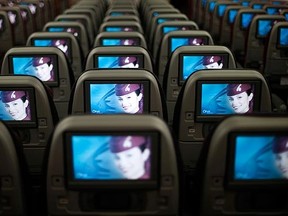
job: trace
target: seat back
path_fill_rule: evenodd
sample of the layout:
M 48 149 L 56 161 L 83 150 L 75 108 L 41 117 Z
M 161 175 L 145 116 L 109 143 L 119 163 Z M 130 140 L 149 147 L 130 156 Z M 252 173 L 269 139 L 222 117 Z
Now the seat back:
M 103 22 L 100 27 L 99 30 L 99 32 L 120 32 L 125 31 L 129 32 L 134 31 L 138 32 L 142 34 L 144 33 L 142 27 L 140 23 L 135 21 L 111 21 L 109 22 Z
M 205 138 L 207 138 L 218 122 L 224 117 L 228 115 L 243 114 L 247 115 L 253 112 L 272 113 L 272 108 L 270 90 L 264 77 L 257 71 L 245 69 L 223 69 L 214 71 L 202 70 L 193 74 L 188 78 L 180 92 L 175 108 L 173 122 L 173 128 L 181 153 L 184 165 L 189 173 L 193 173 L 195 169 Z M 235 96 L 242 93 L 242 97 L 248 96 L 240 104 Z
M 164 74 L 162 87 L 163 85 L 164 95 L 165 93 L 168 112 L 168 116 L 169 124 L 172 124 L 174 109 L 178 96 L 183 84 L 188 77 L 194 72 L 198 70 L 205 69 L 221 69 L 228 68 L 232 69 L 236 68 L 236 64 L 232 52 L 226 47 L 223 46 L 209 45 L 206 46 L 186 46 L 180 47 L 173 52 L 167 64 L 166 70 Z
M 68 113 L 68 105 L 70 97 L 71 88 L 74 83 L 74 75 L 69 63 L 63 52 L 58 49 L 54 47 L 18 47 L 14 48 L 11 48 L 6 54 L 3 61 L 1 75 L 26 75 L 35 76 L 47 85 L 52 92 L 53 100 L 57 110 L 59 118 L 64 118 Z
M 71 33 L 65 32 L 36 32 L 29 36 L 26 46 L 47 47 L 51 47 L 49 46 L 57 47 L 64 52 L 68 60 L 71 65 L 74 75 L 75 79 L 76 79 L 82 74 L 83 64 L 82 66 L 83 60 L 83 54 L 80 45 L 77 40 Z
M 80 115 L 68 117 L 59 123 L 55 129 L 51 142 L 51 150 L 49 154 L 47 173 L 47 202 L 49 215 L 70 215 L 71 213 L 79 215 L 99 214 L 116 215 L 179 215 L 179 183 L 177 161 L 174 145 L 169 129 L 163 120 L 151 115 Z M 139 154 L 131 153 L 136 157 L 134 164 L 138 172 L 132 175 L 117 166 L 115 153 L 131 149 L 131 146 Z M 61 202 L 60 207 L 57 197 L 63 197 L 68 202 Z M 170 200 L 170 202 L 159 203 L 159 196 L 165 200 Z M 138 151 L 140 144 L 144 151 Z M 146 146 L 141 144 L 146 140 Z M 74 152 L 72 161 L 72 151 Z M 136 165 L 136 161 L 141 164 Z M 74 172 L 72 167 L 76 168 Z M 121 145 L 124 147 L 120 150 Z
M 4 11 L 0 10 L 0 38 L 1 42 L 0 53 L 0 59 L 4 59 L 3 58 L 4 56 L 7 51 L 14 46 L 15 42 L 14 41 L 14 36 L 12 32 L 11 26 L 9 22 L 8 14 Z M 3 62 L 0 60 L 0 64 L 1 63 Z

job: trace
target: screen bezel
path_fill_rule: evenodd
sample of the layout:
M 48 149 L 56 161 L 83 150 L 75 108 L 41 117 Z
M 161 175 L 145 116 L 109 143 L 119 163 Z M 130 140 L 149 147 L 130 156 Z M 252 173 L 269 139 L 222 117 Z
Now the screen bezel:
M 159 187 L 160 163 L 161 159 L 160 154 L 160 147 L 159 143 L 161 143 L 160 136 L 157 132 L 151 131 L 140 132 L 130 131 L 131 132 L 125 131 L 126 132 L 120 131 L 99 132 L 85 131 L 81 132 L 77 131 L 68 131 L 63 136 L 64 144 L 65 170 L 65 174 L 67 178 L 66 184 L 69 189 L 89 189 L 87 190 L 96 189 L 106 188 L 113 189 L 155 189 Z M 122 179 L 116 180 L 99 180 L 95 179 L 91 180 L 78 180 L 74 178 L 73 164 L 72 149 L 72 135 L 93 136 L 101 135 L 122 136 L 127 136 L 131 135 L 140 136 L 150 136 L 151 138 L 151 174 L 151 178 L 149 179 L 126 180 Z M 157 162 L 157 158 L 159 159 Z
M 10 74 L 17 75 L 26 75 L 24 74 L 14 74 L 14 71 L 13 58 L 28 58 L 45 57 L 49 57 L 54 59 L 55 65 L 53 65 L 54 75 L 54 81 L 42 81 L 42 80 L 40 81 L 46 84 L 46 85 L 51 87 L 55 87 L 59 86 L 59 60 L 57 55 L 49 54 L 28 54 L 14 54 L 8 56 L 9 66 L 9 72 L 13 72 Z M 28 75 L 27 73 L 27 76 L 31 76 L 33 75 Z M 38 78 L 40 80 L 37 76 L 34 77 Z
M 244 180 L 240 180 L 234 179 L 235 167 L 235 158 L 236 142 L 236 138 L 239 136 L 287 136 L 287 133 L 283 131 L 280 131 L 273 133 L 270 131 L 264 130 L 266 131 L 262 131 L 256 130 L 258 131 L 242 131 L 230 133 L 228 136 L 226 163 L 224 182 L 225 187 L 232 189 L 251 188 L 256 189 L 254 188 L 266 189 L 268 184 L 270 189 L 271 188 L 288 188 L 287 181 L 288 180 L 282 179 L 264 179 L 250 180 L 248 179 Z
M 72 47 L 72 43 L 70 39 L 71 38 L 64 38 L 60 37 L 54 38 L 50 38 L 48 37 L 44 38 L 40 37 L 42 38 L 32 38 L 31 41 L 31 45 L 37 47 L 42 47 L 40 46 L 36 46 L 35 43 L 35 41 L 40 40 L 50 40 L 52 42 L 54 40 L 66 40 L 68 45 L 68 57 L 61 49 L 57 48 L 62 52 L 63 52 L 65 56 L 66 56 L 70 63 L 74 62 L 73 61 L 72 54 L 73 52 Z M 55 46 L 42 46 L 43 47 L 54 47 L 58 48 Z
M 143 103 L 143 113 L 139 113 L 140 115 L 142 114 L 146 114 L 150 112 L 150 109 L 149 102 L 151 98 L 150 91 L 150 84 L 149 80 L 129 80 L 113 79 L 110 80 L 106 79 L 108 80 L 103 80 L 85 81 L 84 84 L 84 113 L 89 114 L 95 114 L 91 112 L 91 104 L 90 89 L 90 85 L 93 84 L 143 84 L 143 98 L 144 96 Z M 124 113 L 115 113 L 116 115 L 119 114 L 126 114 Z M 103 115 L 107 115 L 105 114 L 100 114 Z M 133 114 L 128 114 L 131 115 Z
M 286 29 L 284 30 L 288 31 L 288 26 L 282 27 L 282 26 L 278 28 L 277 31 L 278 31 L 277 34 L 277 48 L 288 48 L 288 44 L 286 45 L 284 45 L 280 44 L 281 34 L 280 35 L 281 31 L 281 30 Z M 288 39 L 287 40 L 288 42 Z
M 124 57 L 136 57 L 138 60 L 139 68 L 144 68 L 144 56 L 139 54 L 133 55 L 135 54 L 118 54 L 120 55 L 116 54 L 115 55 L 113 54 L 96 54 L 98 55 L 94 55 L 93 61 L 94 59 L 93 65 L 94 67 L 99 68 L 100 68 L 99 65 L 99 59 L 97 58 L 102 57 L 119 57 L 117 58 Z M 118 69 L 120 69 L 119 67 Z
M 223 61 L 224 60 L 222 69 L 227 69 L 229 65 L 229 55 L 226 53 L 203 53 L 195 54 L 197 53 L 192 54 L 186 53 L 181 53 L 180 55 L 179 53 L 179 58 L 178 81 L 179 79 L 178 84 L 180 86 L 182 86 L 186 80 L 186 79 L 183 78 L 184 74 L 183 73 L 183 57 L 190 56 L 219 56 L 223 57 Z M 197 71 L 199 70 L 197 70 L 195 71 L 189 75 L 189 76 Z M 209 70 L 211 69 L 206 69 Z M 202 70 L 201 68 L 200 70 Z M 213 70 L 212 68 L 211 70 Z
M 216 114 L 210 115 L 205 115 L 201 114 L 202 104 L 202 84 L 236 84 L 240 83 L 245 84 L 249 84 L 254 85 L 253 108 L 253 113 L 255 112 L 259 112 L 260 110 L 261 85 L 261 81 L 259 80 L 226 80 L 220 79 L 222 80 L 201 80 L 197 81 L 196 86 L 196 95 L 195 100 L 196 98 L 195 105 L 196 103 L 195 110 L 195 121 L 200 122 L 213 122 L 221 120 L 223 117 L 235 115 L 244 115 L 247 113 L 243 114 L 237 114 L 217 115 Z
M 29 100 L 30 110 L 31 120 L 24 121 L 10 120 L 0 120 L 6 123 L 8 125 L 13 127 L 28 128 L 32 128 L 37 127 L 37 119 L 36 100 L 35 89 L 31 87 L 17 87 L 13 88 L 9 87 L 0 87 L 0 91 L 24 91 L 28 92 L 29 96 Z M 2 101 L 1 102 L 2 104 Z
M 175 51 L 178 47 L 175 50 L 172 51 L 171 48 L 172 50 L 172 40 L 175 39 L 188 39 L 188 40 L 193 38 L 193 39 L 197 38 L 201 38 L 203 40 L 204 44 L 204 45 L 208 45 L 208 40 L 209 42 L 208 36 L 204 36 L 205 35 L 201 36 L 169 36 L 168 43 L 168 55 Z M 183 45 L 179 46 L 179 47 L 184 46 L 193 46 L 195 45 L 191 45 L 187 44 L 189 45 Z

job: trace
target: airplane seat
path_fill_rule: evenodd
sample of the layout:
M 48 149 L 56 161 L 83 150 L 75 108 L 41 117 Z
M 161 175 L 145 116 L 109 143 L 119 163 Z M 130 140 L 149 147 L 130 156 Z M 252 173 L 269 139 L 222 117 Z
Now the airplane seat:
M 287 142 L 287 116 L 263 114 L 264 115 L 238 116 L 231 116 L 221 121 L 210 136 L 205 140 L 197 168 L 197 178 L 193 187 L 194 199 L 191 203 L 196 215 L 266 215 L 283 215 L 287 214 L 287 177 L 284 171 L 284 167 L 282 155 L 287 154 L 285 146 Z
M 88 113 L 97 115 L 102 114 L 119 114 L 123 113 L 134 114 L 146 114 L 148 113 L 160 117 L 166 122 L 167 120 L 167 110 L 163 92 L 156 77 L 149 71 L 142 69 L 136 69 L 128 68 L 126 69 L 93 69 L 85 71 L 77 81 L 72 92 L 69 107 L 69 113 L 71 115 Z
M 1 161 L 0 165 L 1 185 L 1 190 L 0 195 L 1 199 L 0 212 L 1 215 L 13 215 L 17 216 L 24 215 L 29 215 L 30 211 L 30 204 L 29 204 L 31 197 L 28 196 L 30 192 L 29 176 L 27 170 L 25 160 L 23 160 L 23 154 L 22 150 L 17 141 L 17 135 L 2 121 L 0 121 L 1 134 L 0 137 L 0 149 Z
M 102 47 L 96 47 L 91 50 L 86 60 L 85 66 L 85 70 L 96 68 L 135 68 L 144 69 L 154 73 L 152 60 L 150 54 L 146 49 L 139 46 L 120 46 L 115 49 L 115 46 L 108 47 L 110 46 Z
M 94 41 L 94 48 L 100 46 L 140 46 L 146 49 L 147 49 L 147 44 L 143 34 L 142 34 L 138 32 L 100 32 L 96 37 Z
M 267 80 L 271 88 L 271 92 L 275 93 L 278 97 L 285 102 L 280 104 L 283 106 L 278 106 L 278 110 L 283 112 L 287 111 L 287 100 L 288 98 L 286 93 L 287 89 L 287 81 L 286 83 L 287 75 L 287 70 L 285 69 L 287 65 L 288 49 L 288 22 L 279 22 L 274 24 L 271 30 L 267 45 L 264 52 L 264 68 L 263 73 Z M 285 103 L 286 107 L 284 105 Z
M 145 32 L 145 36 L 147 40 L 148 44 L 148 47 L 152 50 L 153 45 L 153 41 L 156 34 L 156 30 L 159 25 L 159 24 L 171 21 L 188 21 L 188 17 L 184 14 L 178 13 L 180 14 L 175 13 L 177 14 L 161 14 L 157 16 L 152 17 L 151 19 L 150 28 Z
M 263 72 L 264 61 L 263 63 L 264 57 L 264 49 L 265 47 L 270 34 L 270 32 L 274 24 L 281 21 L 285 22 L 285 19 L 283 15 L 270 15 L 266 14 L 268 15 L 259 15 L 255 16 L 251 22 L 251 24 L 247 37 L 247 41 L 245 49 L 244 62 L 244 67 L 249 68 L 253 68 L 258 69 Z
M 169 58 L 172 52 L 177 48 L 181 46 L 185 46 L 192 45 L 190 46 L 205 45 L 214 45 L 214 42 L 209 32 L 201 30 L 188 30 L 186 31 L 175 31 L 169 32 L 163 36 L 157 55 L 155 63 L 157 69 L 156 73 L 159 79 L 160 83 L 163 83 L 163 78 L 166 66 Z
M 83 52 L 83 56 L 85 57 L 87 56 L 89 52 L 91 47 L 90 46 L 88 37 L 88 33 L 85 27 L 82 23 L 75 21 L 74 23 L 73 21 L 69 22 L 58 22 L 52 21 L 54 22 L 50 22 L 46 23 L 44 27 L 43 26 L 43 31 L 52 32 L 68 32 L 72 34 L 78 41 Z
M 169 21 L 159 24 L 156 28 L 152 44 L 152 57 L 155 63 L 159 47 L 160 45 L 164 35 L 172 31 L 180 31 L 195 30 L 199 30 L 198 26 L 194 21 L 190 21 L 189 20 L 185 21 Z
M 75 37 L 71 33 L 65 32 L 36 32 L 29 36 L 29 37 L 26 44 L 27 46 L 44 47 L 55 47 L 59 48 L 59 50 L 63 51 L 68 59 L 68 61 L 71 65 L 74 75 L 75 79 L 76 79 L 82 74 L 83 68 L 83 52 L 79 43 Z
M 66 9 L 63 14 L 79 15 L 84 14 L 82 15 L 87 15 L 90 19 L 93 26 L 94 33 L 93 31 L 94 38 L 98 32 L 99 27 L 101 23 L 101 19 L 98 17 L 97 16 L 93 10 L 93 9 L 76 8 L 68 8 L 70 9 Z
M 216 2 L 216 3 L 210 17 L 212 18 L 209 20 L 208 29 L 214 41 L 218 44 L 220 39 L 220 28 L 222 21 L 224 13 L 228 6 L 233 6 L 240 5 L 240 3 L 238 2 L 226 1 L 222 1 L 223 0 Z
M 102 32 L 123 32 L 121 31 L 128 32 L 134 32 L 132 31 L 138 32 L 142 34 L 144 33 L 142 27 L 139 22 L 133 21 L 111 21 L 109 22 L 104 22 L 100 25 L 99 29 L 99 33 Z
M 109 15 L 109 16 L 104 17 L 103 22 L 118 21 L 135 21 L 139 23 L 141 23 L 140 18 L 138 16 L 134 15 L 129 15 L 117 16 L 113 16 Z
M 220 28 L 219 33 L 220 31 L 219 38 L 219 44 L 225 46 L 230 47 L 231 43 L 231 38 L 233 27 L 235 20 L 237 14 L 239 10 L 245 8 L 244 6 L 240 5 L 234 5 L 232 6 L 227 6 L 227 7 L 223 15 L 223 16 L 222 20 L 220 24 Z
M 19 138 L 17 145 L 21 146 L 21 150 L 28 166 L 28 174 L 31 181 L 32 189 L 28 191 L 34 203 L 33 211 L 37 209 L 38 211 L 38 201 L 42 199 L 42 194 L 38 192 L 42 185 L 44 156 L 46 151 L 49 149 L 48 140 L 53 131 L 55 126 L 59 121 L 57 111 L 53 102 L 52 96 L 49 88 L 41 82 L 38 78 L 24 75 L 2 75 L 0 80 L 1 98 L 1 120 L 5 122 Z M 5 164 L 6 168 L 9 165 Z
M 183 166 L 188 177 L 194 178 L 196 165 L 205 139 L 211 132 L 217 123 L 224 117 L 228 115 L 242 114 L 249 115 L 252 113 L 272 113 L 271 97 L 269 88 L 263 75 L 254 70 L 242 69 L 221 69 L 219 70 L 202 70 L 192 74 L 185 82 L 181 90 L 175 106 L 173 121 L 173 130 L 180 149 Z M 245 102 L 238 103 L 240 94 L 245 97 L 246 96 Z
M 19 5 L 20 10 L 24 25 L 26 30 L 27 38 L 34 32 L 36 31 L 36 22 L 35 18 L 32 14 L 28 6 L 26 5 Z
M 93 24 L 88 15 L 80 14 L 59 14 L 55 19 L 55 21 L 64 22 L 70 21 L 74 22 L 77 21 L 81 23 L 85 26 L 86 29 L 88 34 L 89 44 L 91 46 L 92 46 L 95 35 L 94 32 L 94 28 Z
M 92 9 L 93 11 L 96 16 L 97 23 L 101 23 L 102 21 L 104 16 L 105 10 L 104 6 L 100 4 L 96 4 L 96 5 L 92 2 L 89 3 L 89 2 L 85 4 L 85 2 L 79 2 L 70 7 L 72 9 Z
M 248 34 L 250 27 L 252 19 L 257 15 L 266 13 L 265 11 L 261 9 L 244 8 L 239 10 L 235 18 L 235 20 L 231 36 L 231 45 L 229 46 L 232 52 L 234 53 L 235 57 L 242 67 L 243 67 L 244 63 L 245 48 L 246 42 L 248 38 Z
M 25 45 L 27 38 L 27 34 L 26 30 L 21 13 L 20 8 L 16 7 L 12 7 L 4 6 L 6 7 L 1 7 L 1 11 L 5 11 L 7 13 L 8 17 L 10 23 L 13 36 L 15 44 L 13 45 L 16 46 L 21 46 Z
M 113 215 L 146 215 L 165 215 L 170 216 L 179 214 L 179 199 L 181 191 L 179 191 L 179 175 L 177 165 L 177 159 L 172 136 L 166 123 L 158 117 L 150 115 L 79 115 L 67 117 L 58 124 L 53 134 L 49 156 L 47 174 L 47 201 L 49 215 Z M 119 156 L 126 151 L 130 151 L 134 158 L 133 164 L 129 170 L 125 169 L 126 165 L 121 165 L 124 158 Z
M 137 9 L 135 8 L 131 8 L 125 9 L 127 8 L 120 9 L 114 8 L 116 9 L 110 8 L 106 11 L 105 16 L 110 16 L 108 15 L 115 16 L 131 15 L 135 15 L 139 17 L 139 13 Z
M 0 38 L 1 42 L 0 53 L 0 64 L 1 62 L 1 58 L 2 60 L 4 56 L 7 51 L 15 45 L 14 36 L 12 32 L 12 30 L 11 25 L 9 21 L 8 14 L 0 9 Z
M 228 48 L 223 46 L 209 45 L 203 46 L 186 46 L 178 47 L 172 54 L 169 59 L 164 73 L 162 86 L 165 93 L 168 112 L 168 124 L 172 126 L 173 119 L 173 115 L 175 106 L 178 96 L 183 84 L 188 77 L 193 73 L 199 70 L 204 69 L 208 69 L 215 70 L 222 69 L 226 68 L 235 69 L 236 65 L 234 57 L 232 53 Z
M 70 93 L 73 85 L 75 81 L 73 72 L 71 67 L 64 53 L 57 48 L 53 47 L 16 47 L 10 49 L 6 54 L 3 61 L 1 73 L 3 75 L 28 75 L 35 76 L 41 80 L 44 84 L 48 86 L 52 93 L 53 101 L 56 107 L 58 114 L 59 118 L 61 119 L 68 115 L 68 106 L 70 98 Z

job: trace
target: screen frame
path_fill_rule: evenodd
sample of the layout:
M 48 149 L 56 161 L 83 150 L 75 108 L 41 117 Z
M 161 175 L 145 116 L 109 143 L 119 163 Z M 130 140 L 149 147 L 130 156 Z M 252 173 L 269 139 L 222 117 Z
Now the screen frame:
M 198 80 L 196 84 L 196 96 L 195 98 L 197 102 L 195 108 L 195 121 L 200 123 L 211 122 L 216 122 L 220 120 L 224 117 L 235 115 L 247 115 L 246 113 L 244 114 L 235 114 L 219 115 L 215 114 L 211 115 L 205 115 L 201 114 L 202 104 L 202 84 L 249 84 L 254 85 L 254 90 L 253 95 L 254 93 L 253 100 L 253 113 L 255 112 L 259 112 L 260 110 L 260 105 L 261 99 L 260 101 L 261 93 L 261 81 L 259 80 L 241 80 L 243 79 L 235 80 L 237 79 L 230 80 L 226 80 L 222 79 L 220 80 Z
M 113 79 L 109 80 L 88 80 L 84 82 L 84 113 L 89 114 L 95 114 L 91 112 L 91 104 L 90 89 L 90 85 L 93 84 L 143 84 L 143 98 L 144 96 L 143 105 L 143 113 L 139 114 L 145 114 L 150 113 L 150 109 L 149 102 L 151 97 L 150 92 L 150 81 L 148 80 L 130 80 Z M 124 113 L 114 113 L 117 114 L 126 114 Z M 105 114 L 99 114 L 102 115 L 107 115 Z
M 30 110 L 31 120 L 24 121 L 10 120 L 0 120 L 6 123 L 8 125 L 12 127 L 27 128 L 33 128 L 37 127 L 38 124 L 37 119 L 36 100 L 35 89 L 32 87 L 0 87 L 0 91 L 24 91 L 28 92 L 29 96 L 29 102 Z M 1 102 L 2 104 L 2 101 Z
M 52 87 L 58 87 L 59 85 L 59 60 L 57 55 L 51 54 L 15 54 L 11 54 L 8 56 L 9 66 L 9 72 L 13 72 L 13 73 L 10 74 L 17 75 L 26 75 L 24 74 L 15 74 L 14 72 L 13 59 L 14 58 L 29 58 L 44 57 L 48 57 L 53 58 L 56 64 L 54 66 L 53 64 L 54 76 L 54 81 L 44 81 L 40 80 L 37 76 L 32 76 L 38 78 L 41 82 L 45 83 L 47 86 Z M 28 75 L 27 73 L 27 76 L 31 76 L 33 75 Z M 58 72 L 55 72 L 56 71 Z
M 113 189 L 155 189 L 159 187 L 160 179 L 160 165 L 161 161 L 160 150 L 160 145 L 161 141 L 159 133 L 155 131 L 147 131 L 143 132 L 127 131 L 123 132 L 123 131 L 96 132 L 88 131 L 68 131 L 63 134 L 63 139 L 64 141 L 63 146 L 65 162 L 65 168 L 66 184 L 69 189 L 77 190 L 81 189 L 85 189 L 89 190 L 94 189 L 108 189 L 106 188 Z M 151 178 L 149 179 L 126 180 L 122 179 L 116 180 L 99 180 L 95 179 L 91 180 L 78 180 L 74 178 L 73 164 L 72 149 L 72 135 L 93 136 L 101 135 L 114 136 L 151 136 L 151 142 Z M 157 157 L 159 159 L 157 162 Z
M 268 37 L 269 37 L 270 34 L 273 27 L 276 23 L 280 21 L 281 20 L 273 19 L 266 18 L 264 19 L 258 19 L 256 23 L 256 38 L 260 39 L 264 39 Z M 272 22 L 271 28 L 267 35 L 264 36 L 259 34 L 259 30 L 260 22 L 263 21 L 268 21 Z M 275 23 L 273 25 L 273 22 L 277 22 Z
M 114 54 L 116 55 L 112 54 L 95 54 L 93 57 L 93 66 L 97 68 L 99 68 L 99 59 L 97 58 L 102 57 L 119 57 L 117 58 L 124 57 L 136 57 L 138 59 L 139 69 L 144 68 L 144 56 L 141 54 L 137 54 L 135 55 L 131 53 L 132 54 Z
M 264 130 L 266 131 L 262 131 L 256 130 L 258 131 L 236 131 L 229 134 L 228 133 L 227 142 L 227 148 L 226 163 L 224 181 L 224 185 L 226 188 L 233 189 L 251 188 L 252 189 L 267 189 L 268 184 L 270 189 L 271 188 L 288 188 L 287 180 L 283 179 L 266 179 L 248 180 L 250 179 L 244 180 L 238 180 L 234 178 L 235 168 L 235 162 L 236 138 L 240 136 L 287 136 L 287 133 L 284 131 L 278 131 L 274 133 L 270 131 Z
M 224 60 L 222 69 L 228 69 L 229 63 L 229 54 L 227 53 L 198 53 L 200 54 L 192 53 L 194 54 L 188 53 L 180 53 L 179 56 L 179 61 L 178 78 L 178 85 L 181 86 L 183 85 L 188 78 L 186 79 L 182 78 L 184 77 L 183 70 L 183 57 L 190 56 L 202 56 L 200 57 L 209 56 L 219 56 L 223 57 L 223 61 Z M 197 70 L 195 71 L 189 75 L 189 76 L 197 71 L 199 70 Z M 201 68 L 199 71 L 202 70 Z M 208 70 L 210 70 L 209 68 Z M 212 68 L 211 70 L 213 70 Z

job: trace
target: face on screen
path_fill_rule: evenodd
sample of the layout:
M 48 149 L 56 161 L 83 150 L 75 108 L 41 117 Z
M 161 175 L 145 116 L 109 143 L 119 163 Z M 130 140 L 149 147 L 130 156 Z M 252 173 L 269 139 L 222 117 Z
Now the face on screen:
M 34 41 L 34 45 L 37 46 L 41 46 L 45 47 L 47 46 L 51 46 L 59 48 L 62 52 L 64 52 L 67 57 L 69 57 L 69 52 L 68 41 L 65 39 L 35 39 Z
M 1 120 L 14 121 L 12 120 L 19 121 L 27 121 L 31 120 L 30 110 L 29 97 L 28 92 L 26 91 L 0 91 L 0 95 L 1 99 L 0 104 L 0 114 Z
M 183 56 L 183 63 L 182 67 L 183 75 L 183 80 L 185 80 L 193 73 L 198 70 L 205 69 L 222 69 L 224 64 L 224 58 L 221 56 L 198 56 L 194 55 L 196 56 Z
M 47 31 L 52 32 L 68 32 L 74 35 L 76 38 L 79 37 L 79 30 L 77 28 L 69 27 L 51 27 L 47 29 L 49 30 Z
M 206 43 L 205 44 L 205 39 L 202 37 L 194 37 L 190 38 L 186 37 L 187 38 L 182 37 L 184 38 L 171 38 L 170 40 L 171 48 L 170 52 L 172 52 L 177 48 L 183 46 L 188 46 L 186 45 L 194 46 L 205 45 Z
M 248 136 L 242 135 L 236 137 L 235 159 L 234 166 L 234 180 L 263 180 L 288 179 L 288 136 L 269 136 L 265 135 L 253 136 Z
M 253 110 L 253 105 L 254 89 L 251 84 L 240 83 L 242 84 L 202 84 L 201 103 L 201 115 L 217 115 L 238 114 L 251 113 Z
M 8 11 L 8 14 L 7 12 L 9 20 L 11 24 L 15 24 L 16 22 L 17 17 L 16 13 L 12 12 L 13 11 Z
M 120 56 L 122 57 L 116 56 L 99 56 L 98 59 L 98 68 L 139 68 L 139 60 L 137 57 L 133 56 Z
M 54 72 L 55 66 L 56 65 L 55 58 L 47 56 L 43 56 L 41 57 L 14 57 L 12 58 L 13 72 L 14 74 L 29 75 L 38 77 L 41 81 L 55 81 L 55 76 Z
M 150 169 L 151 157 L 150 158 L 151 148 L 151 142 L 149 136 L 144 136 L 130 135 L 126 136 L 96 135 L 84 136 L 86 135 L 74 135 L 72 138 L 73 166 L 74 170 L 74 178 L 80 180 L 124 180 L 151 179 Z
M 90 109 L 92 114 L 102 114 L 117 113 L 138 114 L 143 113 L 143 103 L 144 99 L 143 92 L 143 84 L 90 84 Z
M 102 41 L 102 45 L 105 46 L 135 46 L 139 45 L 139 42 L 135 39 L 103 39 Z

